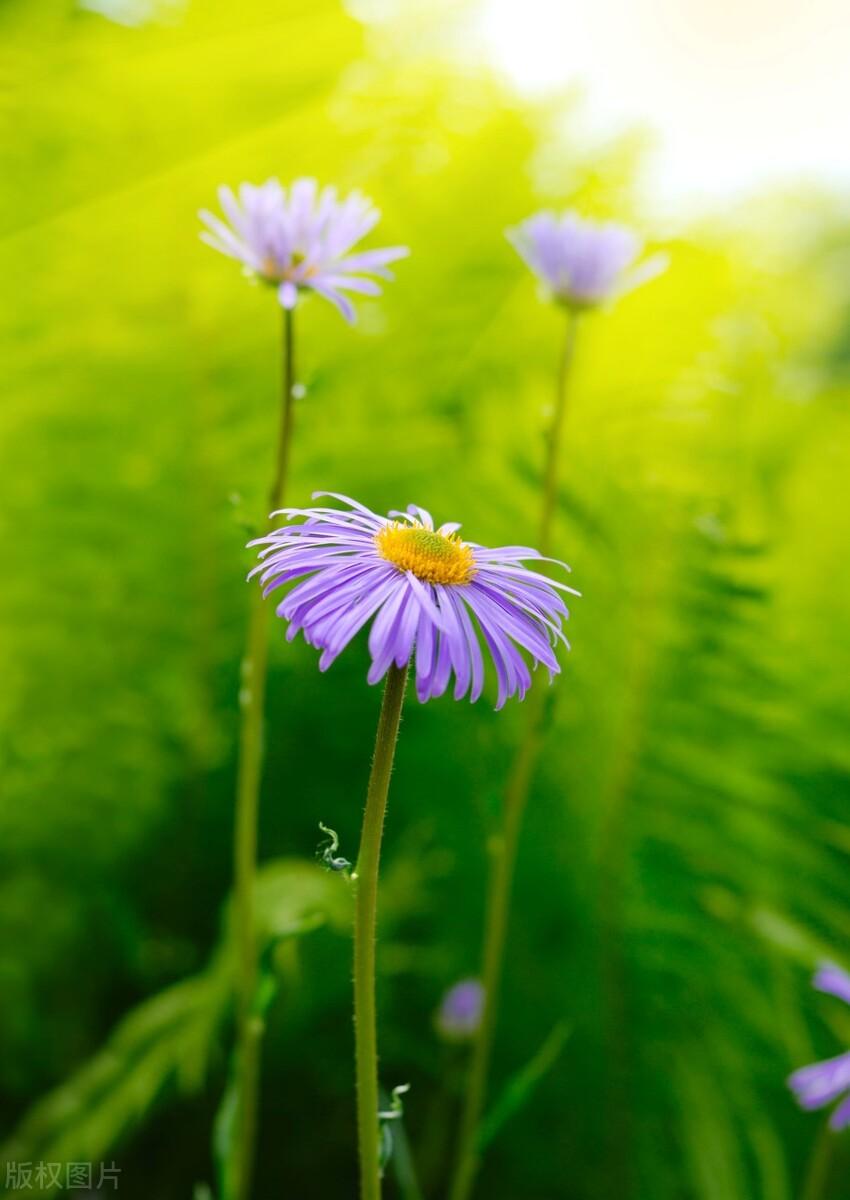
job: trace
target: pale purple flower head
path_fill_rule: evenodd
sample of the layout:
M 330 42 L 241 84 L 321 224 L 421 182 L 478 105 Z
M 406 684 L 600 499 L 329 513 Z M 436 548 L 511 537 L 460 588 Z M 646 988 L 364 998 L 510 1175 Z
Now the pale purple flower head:
M 569 210 L 560 217 L 547 211 L 536 214 L 505 232 L 508 239 L 554 299 L 566 306 L 580 309 L 592 307 L 613 299 L 663 271 L 668 263 L 665 255 L 655 255 L 636 264 L 642 248 L 642 242 L 632 230 L 614 223 L 600 223 L 584 218 Z
M 459 981 L 447 990 L 443 997 L 436 1016 L 436 1025 L 439 1033 L 448 1041 L 465 1041 L 474 1037 L 480 1025 L 484 1003 L 484 988 L 480 981 L 472 978 Z
M 819 1109 L 843 1097 L 831 1115 L 829 1123 L 833 1130 L 838 1131 L 850 1125 L 850 1051 L 838 1056 L 804 1067 L 794 1072 L 789 1078 L 788 1083 L 801 1107 L 807 1110 Z M 818 990 L 837 997 L 850 1005 L 850 975 L 835 965 L 823 965 L 814 976 L 813 985 Z
M 523 565 L 526 560 L 545 562 L 537 551 L 519 545 L 490 550 L 459 538 L 457 522 L 435 527 L 429 512 L 416 506 L 381 517 L 353 500 L 330 493 L 319 493 L 343 502 L 348 508 L 283 509 L 282 516 L 299 520 L 250 543 L 261 546 L 259 572 L 265 594 L 295 584 L 277 607 L 277 614 L 289 621 L 287 636 L 290 641 L 300 630 L 308 643 L 322 651 L 319 666 L 324 671 L 367 623 L 372 621 L 368 641 L 372 664 L 367 676 L 370 684 L 378 683 L 394 662 L 399 668 L 415 661 L 416 689 L 420 702 L 443 695 L 454 675 L 454 699 L 478 700 L 484 685 L 483 641 L 496 673 L 499 709 L 515 693 L 522 699 L 532 681 L 526 656 L 533 666 L 542 663 L 552 679 L 560 669 L 553 647 L 560 641 L 568 647 L 561 625 L 568 614 L 561 592 L 577 593 L 571 588 Z
M 301 291 L 310 290 L 332 302 L 349 322 L 354 321 L 354 309 L 344 291 L 372 296 L 380 294 L 380 287 L 369 275 L 393 279 L 386 265 L 409 254 L 407 247 L 366 250 L 353 255 L 349 252 L 377 223 L 381 214 L 366 197 L 356 191 L 339 200 L 333 187 L 319 188 L 314 179 L 298 179 L 286 190 L 274 178 L 259 186 L 243 183 L 236 194 L 224 185 L 219 190 L 219 198 L 227 223 L 204 209 L 199 214 L 207 228 L 200 234 L 203 241 L 222 253 L 241 262 L 248 273 L 273 285 L 284 308 L 293 309 Z

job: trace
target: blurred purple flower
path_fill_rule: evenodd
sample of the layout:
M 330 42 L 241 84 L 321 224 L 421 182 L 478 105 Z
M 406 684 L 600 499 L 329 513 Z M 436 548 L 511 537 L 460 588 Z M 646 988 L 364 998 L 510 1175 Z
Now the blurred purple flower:
M 832 1113 L 829 1123 L 833 1130 L 838 1131 L 850 1125 L 850 1051 L 838 1056 L 804 1067 L 794 1072 L 789 1078 L 788 1083 L 801 1107 L 810 1111 L 824 1107 L 843 1096 L 843 1100 Z M 818 990 L 837 997 L 850 1004 L 850 975 L 835 965 L 823 965 L 814 976 L 813 985 Z
M 381 214 L 366 197 L 356 191 L 339 201 L 335 188 L 325 187 L 320 192 L 314 179 L 298 179 L 286 191 L 275 178 L 257 187 L 244 182 L 238 189 L 238 198 L 228 186 L 219 188 L 220 203 L 229 224 L 204 209 L 198 214 L 207 227 L 200 235 L 204 242 L 222 253 L 243 263 L 247 272 L 275 286 L 283 308 L 294 309 L 300 291 L 309 289 L 333 303 L 349 323 L 354 320 L 354 310 L 344 291 L 379 296 L 381 288 L 368 275 L 392 280 L 387 264 L 409 254 L 405 246 L 348 253 L 377 223 Z
M 348 510 L 324 507 L 281 510 L 288 519 L 303 518 L 303 523 L 281 528 L 250 544 L 263 546 L 261 563 L 251 574 L 259 574 L 265 593 L 301 580 L 277 606 L 277 614 L 289 621 L 288 640 L 302 630 L 306 641 L 322 651 L 319 666 L 324 671 L 372 617 L 368 643 L 372 662 L 367 681 L 375 685 L 394 663 L 400 668 L 415 659 L 417 696 L 421 702 L 442 695 L 455 674 L 454 698 L 479 699 L 484 681 L 481 635 L 493 661 L 498 682 L 498 709 L 515 693 L 522 699 L 532 680 L 522 650 L 547 669 L 551 680 L 560 668 L 552 648 L 560 641 L 569 647 L 560 626 L 569 613 L 559 592 L 578 592 L 522 565 L 523 560 L 545 561 L 537 551 L 520 545 L 490 550 L 458 538 L 458 523 L 442 524 L 437 530 L 428 511 L 411 505 L 408 511 L 379 516 L 352 499 L 319 492 L 347 504 Z
M 635 264 L 642 249 L 642 242 L 632 230 L 614 223 L 600 223 L 580 217 L 577 213 L 568 211 L 559 217 L 549 212 L 539 212 L 505 233 L 508 239 L 555 300 L 569 307 L 589 308 L 619 296 L 660 273 L 667 267 L 667 256 L 660 253 Z
M 442 999 L 436 1018 L 437 1031 L 448 1041 L 462 1041 L 472 1039 L 477 1032 L 480 1024 L 484 1002 L 484 989 L 479 980 L 472 978 L 460 981 L 447 990 Z

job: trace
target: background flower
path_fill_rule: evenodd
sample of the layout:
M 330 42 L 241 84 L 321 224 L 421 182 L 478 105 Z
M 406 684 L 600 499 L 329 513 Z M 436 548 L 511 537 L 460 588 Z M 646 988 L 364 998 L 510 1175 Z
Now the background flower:
M 348 253 L 377 223 L 381 214 L 366 197 L 355 191 L 340 201 L 334 187 L 319 189 L 314 179 L 298 179 L 286 191 L 275 178 L 259 186 L 243 183 L 236 194 L 226 185 L 219 189 L 220 202 L 229 224 L 204 209 L 199 215 L 207 227 L 201 234 L 202 240 L 220 252 L 243 263 L 249 272 L 276 286 L 281 304 L 286 308 L 294 308 L 300 291 L 308 288 L 333 303 L 350 323 L 354 318 L 354 308 L 343 293 L 347 291 L 371 296 L 380 295 L 380 288 L 368 275 L 393 279 L 386 265 L 409 254 L 408 248 L 400 246 Z
M 383 518 L 347 497 L 333 496 L 349 506 L 349 511 L 327 508 L 283 509 L 283 515 L 303 518 L 302 524 L 283 527 L 251 544 L 265 546 L 262 565 L 257 567 L 266 595 L 281 586 L 301 580 L 277 606 L 278 615 L 289 620 L 288 639 L 301 630 L 308 643 L 322 650 L 320 669 L 326 669 L 364 625 L 371 620 L 369 684 L 380 681 L 392 663 L 404 667 L 415 652 L 417 694 L 421 702 L 443 694 L 453 673 L 455 699 L 478 700 L 484 685 L 484 663 L 480 642 L 482 636 L 496 670 L 499 708 L 514 694 L 524 697 L 532 679 L 522 651 L 547 668 L 551 679 L 560 669 L 552 648 L 559 640 L 568 646 L 560 625 L 569 613 L 558 591 L 579 593 L 521 565 L 524 560 L 542 560 L 537 551 L 520 545 L 491 549 L 459 540 L 457 523 L 445 523 L 436 530 L 430 513 L 415 506 Z
M 436 1018 L 437 1029 L 447 1041 L 464 1041 L 472 1037 L 478 1029 L 482 1013 L 484 997 L 482 985 L 479 980 L 472 978 L 459 981 L 447 990 L 442 999 Z
M 663 271 L 667 264 L 667 257 L 662 254 L 655 255 L 634 266 L 642 247 L 641 241 L 632 230 L 614 223 L 598 223 L 569 210 L 560 217 L 548 212 L 538 213 L 506 232 L 507 238 L 555 299 L 567 305 L 581 308 L 594 306 L 632 289 Z
M 794 1072 L 787 1081 L 803 1109 L 814 1110 L 826 1106 L 843 1095 L 844 1099 L 832 1113 L 829 1123 L 832 1129 L 838 1131 L 850 1125 L 850 1050 L 838 1056 L 809 1065 Z M 824 965 L 814 976 L 813 985 L 816 989 L 839 998 L 850 1005 L 850 976 L 838 966 Z

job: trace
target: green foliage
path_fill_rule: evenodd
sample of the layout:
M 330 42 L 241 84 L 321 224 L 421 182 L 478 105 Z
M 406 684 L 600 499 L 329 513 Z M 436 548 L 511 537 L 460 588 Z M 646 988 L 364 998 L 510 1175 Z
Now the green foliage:
M 222 941 L 202 972 L 147 999 L 123 1019 L 96 1055 L 33 1107 L 0 1152 L 0 1167 L 19 1162 L 101 1162 L 173 1092 L 194 1096 L 201 1090 L 225 1048 L 223 1027 L 232 1017 L 236 952 L 228 912 Z M 287 972 L 287 960 L 278 953 L 289 939 L 297 938 L 327 922 L 345 928 L 351 916 L 344 889 L 319 867 L 297 861 L 266 863 L 258 877 L 256 899 L 263 967 L 259 987 L 262 1017 Z M 229 1120 L 235 1097 L 231 1086 L 226 1093 L 214 1134 L 218 1162 L 228 1161 Z M 23 1196 L 33 1188 L 8 1193 Z
M 3 588 L 0 592 L 0 1115 L 18 1158 L 120 1157 L 122 1196 L 176 1200 L 213 1175 L 209 1129 L 226 1087 L 230 990 L 227 925 L 216 921 L 229 890 L 238 670 L 247 606 L 247 533 L 257 526 L 273 453 L 280 321 L 273 303 L 197 240 L 197 213 L 221 182 L 309 173 L 369 192 L 383 210 L 380 243 L 413 247 L 382 300 L 363 300 L 354 331 L 316 300 L 298 312 L 299 360 L 307 393 L 297 413 L 292 502 L 329 487 L 382 509 L 417 501 L 484 543 L 534 542 L 542 441 L 561 327 L 503 237 L 503 228 L 546 202 L 637 220 L 634 144 L 580 150 L 569 102 L 530 107 L 447 51 L 448 11 L 365 27 L 332 3 L 190 3 L 182 20 L 127 30 L 60 0 L 0 6 L 4 170 L 0 262 L 7 298 L 0 335 L 6 397 L 0 415 Z M 573 1031 L 562 1052 L 488 1148 L 481 1195 L 682 1200 L 789 1199 L 820 1171 L 842 1178 L 842 1145 L 813 1153 L 821 1125 L 796 1110 L 783 1084 L 789 1069 L 850 1044 L 847 1014 L 808 991 L 807 974 L 820 955 L 846 960 L 850 936 L 848 676 L 850 672 L 850 347 L 847 214 L 838 202 L 808 193 L 770 197 L 669 238 L 670 272 L 583 326 L 570 402 L 558 541 L 582 593 L 521 850 L 494 1096 L 561 1021 Z M 348 943 L 326 930 L 300 939 L 322 913 L 334 929 L 347 921 L 346 882 L 312 862 L 321 820 L 353 860 L 379 698 L 366 687 L 362 644 L 320 678 L 312 650 L 277 636 L 273 644 L 262 821 L 264 935 L 280 991 L 268 1009 L 258 1195 L 320 1197 L 353 1192 L 353 1124 Z M 475 970 L 486 853 L 519 725 L 517 713 L 445 700 L 407 709 L 390 799 L 381 901 L 382 1082 L 411 1081 L 404 1125 L 425 1195 L 442 1195 L 463 1064 L 435 1039 L 432 1017 L 444 987 Z
M 569 1029 L 563 1024 L 559 1024 L 552 1031 L 530 1061 L 510 1078 L 482 1121 L 478 1136 L 478 1143 L 482 1150 L 490 1143 L 507 1121 L 529 1103 L 539 1082 L 556 1062 L 569 1035 Z

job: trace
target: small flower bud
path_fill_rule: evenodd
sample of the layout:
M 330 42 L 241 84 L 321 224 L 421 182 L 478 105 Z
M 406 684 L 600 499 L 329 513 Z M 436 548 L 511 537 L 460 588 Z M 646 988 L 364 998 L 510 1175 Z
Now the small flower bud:
M 477 979 L 471 978 L 460 981 L 447 990 L 443 997 L 436 1018 L 436 1028 L 445 1041 L 458 1042 L 468 1041 L 474 1037 L 480 1025 L 484 1002 L 484 990 L 482 985 Z

